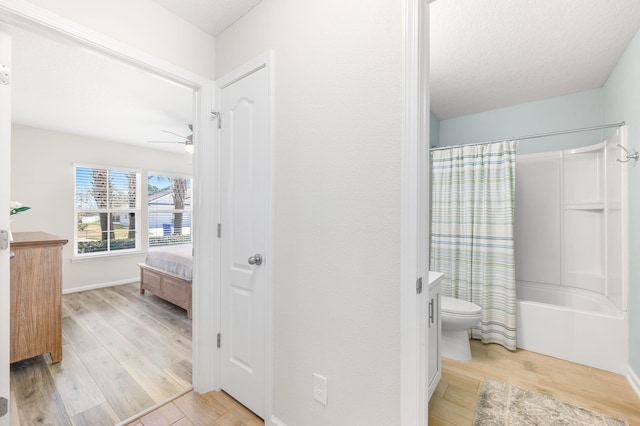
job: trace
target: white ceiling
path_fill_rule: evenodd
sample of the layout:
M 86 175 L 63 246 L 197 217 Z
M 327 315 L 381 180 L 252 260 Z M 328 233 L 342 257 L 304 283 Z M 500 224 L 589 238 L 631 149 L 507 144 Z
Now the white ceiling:
M 187 126 L 193 122 L 193 94 L 191 89 L 183 87 L 126 64 L 105 57 L 65 41 L 42 36 L 19 28 L 13 28 L 12 85 L 12 122 L 24 125 L 175 152 L 185 154 L 184 145 L 177 143 L 150 144 L 149 140 L 184 142 L 182 138 L 162 131 L 166 130 L 187 137 L 191 132 Z M 255 6 L 261 0 L 153 0 L 158 4 L 168 9 L 214 36 L 218 34 Z
M 183 19 L 191 23 L 214 37 L 218 36 L 222 32 L 229 26 L 256 6 L 262 0 L 152 0 L 157 4 L 167 9 Z
M 134 67 L 102 56 L 85 49 L 40 36 L 14 27 L 13 35 L 12 80 L 12 122 L 19 124 L 90 137 L 184 153 L 184 144 L 149 144 L 147 140 L 180 141 L 179 137 L 161 131 L 167 130 L 186 136 L 190 134 L 188 126 L 193 120 L 192 90 L 175 84 Z
M 438 0 L 430 5 L 431 59 L 431 111 L 442 120 L 571 93 L 602 87 L 627 46 L 640 27 L 640 0 Z

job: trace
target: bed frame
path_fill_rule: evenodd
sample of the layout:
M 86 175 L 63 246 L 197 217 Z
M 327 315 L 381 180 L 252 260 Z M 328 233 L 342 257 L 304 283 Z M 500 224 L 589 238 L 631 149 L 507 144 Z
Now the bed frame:
M 192 281 L 184 279 L 175 275 L 147 265 L 143 263 L 139 263 L 140 271 L 140 294 L 144 295 L 146 290 L 148 290 L 157 296 L 187 310 L 187 317 L 192 320 Z

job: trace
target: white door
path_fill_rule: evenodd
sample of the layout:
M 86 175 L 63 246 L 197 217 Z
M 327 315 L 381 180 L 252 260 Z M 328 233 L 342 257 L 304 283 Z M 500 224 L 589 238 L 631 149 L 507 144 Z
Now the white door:
M 221 110 L 222 118 L 221 141 L 221 191 L 222 199 L 221 212 L 222 232 L 221 240 L 221 388 L 258 415 L 264 418 L 265 402 L 265 352 L 267 275 L 265 251 L 267 247 L 269 182 L 268 121 L 268 77 L 266 68 L 261 68 L 221 89 Z
M 6 28 L 0 22 L 0 230 L 10 230 L 9 216 L 10 188 L 10 157 L 11 123 L 11 89 L 10 82 L 11 74 L 8 78 L 3 76 L 11 70 L 11 38 Z M 9 330 L 10 312 L 9 298 L 10 294 L 9 285 L 10 278 L 9 273 L 9 250 L 0 249 L 0 397 L 9 399 L 9 349 L 10 341 Z M 0 426 L 9 426 L 9 416 L 0 417 Z

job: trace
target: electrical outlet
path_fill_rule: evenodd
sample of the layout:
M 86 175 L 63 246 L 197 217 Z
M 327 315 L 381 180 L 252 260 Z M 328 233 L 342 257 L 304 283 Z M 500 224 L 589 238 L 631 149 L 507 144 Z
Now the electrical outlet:
M 327 405 L 327 378 L 323 377 L 318 374 L 314 373 L 313 378 L 314 376 L 314 389 L 313 387 L 314 399 L 316 400 L 324 405 Z

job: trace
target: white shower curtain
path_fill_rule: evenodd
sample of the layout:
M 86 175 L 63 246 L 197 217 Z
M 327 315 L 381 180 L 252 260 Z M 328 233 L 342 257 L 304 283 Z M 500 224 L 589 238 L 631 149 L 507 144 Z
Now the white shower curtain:
M 472 337 L 486 343 L 498 343 L 511 350 L 516 350 L 516 299 L 514 246 L 515 140 L 489 144 L 463 146 L 432 151 L 432 225 L 430 259 L 430 270 L 444 273 L 443 294 L 472 302 L 482 307 L 482 320 L 471 332 Z

